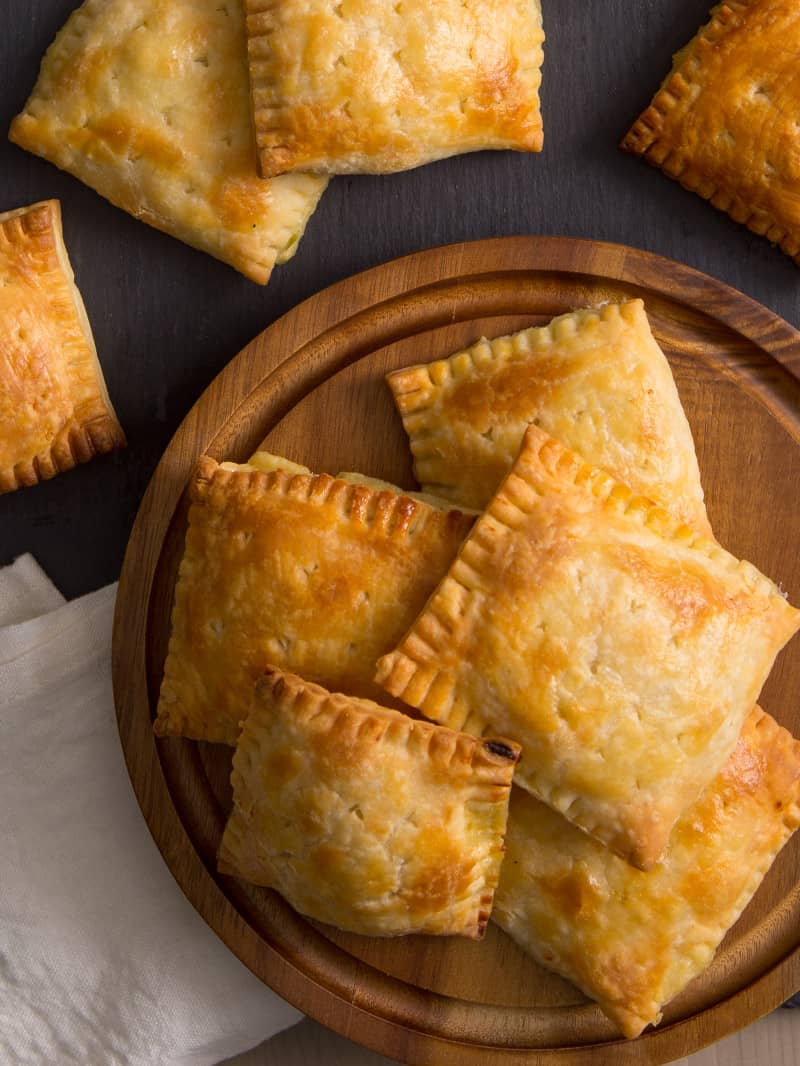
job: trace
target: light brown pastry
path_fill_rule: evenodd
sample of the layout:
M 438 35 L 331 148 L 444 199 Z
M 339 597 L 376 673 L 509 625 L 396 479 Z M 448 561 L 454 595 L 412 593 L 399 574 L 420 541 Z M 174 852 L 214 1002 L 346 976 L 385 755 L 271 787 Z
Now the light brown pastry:
M 637 866 L 648 868 L 661 857 L 674 822 L 722 767 L 781 647 L 800 626 L 800 615 L 767 577 L 699 535 L 531 425 L 513 469 L 464 544 L 448 574 L 397 649 L 380 660 L 376 679 L 389 691 L 440 723 L 478 735 L 491 731 L 515 739 L 524 748 L 515 781 Z
M 758 707 L 749 715 L 735 748 L 720 773 L 677 823 L 662 861 L 650 872 L 638 871 L 568 823 L 562 817 L 521 789 L 513 789 L 508 823 L 505 858 L 495 899 L 493 919 L 541 964 L 570 979 L 595 1000 L 627 1037 L 636 1037 L 645 1026 L 659 1022 L 663 1007 L 711 963 L 718 945 L 753 896 L 780 849 L 800 822 L 800 743 Z
M 37 83 L 23 111 L 11 125 L 10 140 L 67 170 L 128 213 L 233 266 L 255 282 L 267 283 L 273 266 L 290 258 L 325 186 L 325 179 L 301 173 L 268 183 L 258 177 L 251 124 L 243 9 L 239 0 L 87 0 L 70 17 L 45 56 Z
M 394 491 L 376 490 L 328 476 L 297 473 L 297 465 L 265 473 L 248 465 L 218 464 L 203 456 L 193 482 L 186 546 L 176 590 L 171 636 L 155 726 L 155 731 L 235 744 L 240 721 L 245 717 L 256 679 L 270 663 L 351 695 L 382 696 L 372 680 L 376 659 L 396 644 L 446 571 L 473 520 L 459 512 L 438 509 Z
M 485 930 L 500 869 L 511 781 L 519 748 L 503 740 L 480 740 L 410 718 L 369 701 L 332 693 L 292 675 L 271 669 L 259 683 L 233 759 L 234 807 L 219 848 L 219 870 L 277 890 L 301 913 L 348 931 L 375 936 L 394 936 L 410 933 L 453 934 L 479 939 Z
M 323 173 L 383 173 L 402 170 L 455 154 L 483 149 L 541 150 L 542 124 L 539 102 L 543 35 L 539 0 L 401 0 L 246 0 L 250 69 L 255 124 L 261 172 L 266 177 L 300 169 Z
M 108 396 L 84 305 L 76 284 L 63 239 L 59 201 L 52 200 L 0 214 L 0 493 L 32 485 L 125 444 L 125 438 Z
M 654 501 L 697 530 L 710 535 L 693 440 L 667 360 L 653 337 L 641 298 L 577 311 L 556 318 L 547 325 L 490 340 L 485 339 L 449 358 L 392 372 L 386 377 L 410 441 L 416 478 L 425 490 L 466 506 L 484 509 L 511 467 L 528 424 L 535 424 L 592 463 Z
M 800 10 L 794 0 L 727 0 L 712 9 L 710 20 L 674 58 L 672 69 L 649 105 L 622 140 L 622 149 L 637 154 L 756 233 L 764 235 L 800 264 L 800 207 L 798 203 L 800 136 L 795 118 L 800 108 L 800 86 L 796 74 L 796 60 L 800 45 Z

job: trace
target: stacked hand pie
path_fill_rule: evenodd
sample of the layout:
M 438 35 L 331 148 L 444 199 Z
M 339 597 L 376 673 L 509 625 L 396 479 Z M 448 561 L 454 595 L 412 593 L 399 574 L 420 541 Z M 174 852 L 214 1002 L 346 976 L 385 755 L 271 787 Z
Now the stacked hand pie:
M 587 309 L 389 377 L 426 495 L 414 497 L 360 475 L 327 476 L 261 452 L 243 465 L 201 458 L 192 487 L 186 548 L 176 591 L 172 632 L 155 731 L 234 744 L 234 807 L 220 848 L 220 869 L 278 890 L 301 912 L 352 931 L 382 936 L 418 931 L 480 936 L 495 898 L 494 918 L 527 952 L 579 985 L 631 1037 L 660 1018 L 662 1007 L 705 967 L 800 818 L 800 745 L 755 703 L 778 651 L 800 626 L 800 616 L 768 578 L 718 545 L 708 524 L 691 434 L 665 357 L 653 337 L 640 300 Z

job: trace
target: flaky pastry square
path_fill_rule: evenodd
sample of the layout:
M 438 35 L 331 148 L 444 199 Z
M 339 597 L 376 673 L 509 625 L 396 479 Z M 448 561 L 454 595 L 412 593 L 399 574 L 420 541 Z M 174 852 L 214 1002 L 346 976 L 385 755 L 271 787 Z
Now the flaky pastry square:
M 408 435 L 417 479 L 423 487 L 460 505 L 484 509 L 515 460 L 527 425 L 534 424 L 578 453 L 584 460 L 604 469 L 642 495 L 647 496 L 700 532 L 710 534 L 693 440 L 667 360 L 653 336 L 641 298 L 567 313 L 545 325 L 490 340 L 484 339 L 448 358 L 391 372 L 386 378 Z
M 75 281 L 63 238 L 59 201 L 50 200 L 0 214 L 0 494 L 31 485 L 126 444 L 124 434 L 109 400 L 86 311 Z
M 798 155 L 800 144 L 796 116 L 800 108 L 800 89 L 795 73 L 797 56 L 800 51 L 800 10 L 794 0 L 727 0 L 712 9 L 710 20 L 674 58 L 672 68 L 648 107 L 636 121 L 620 144 L 625 151 L 637 154 L 757 234 L 764 235 L 800 264 L 800 206 L 798 202 Z
M 202 457 L 193 481 L 186 544 L 175 595 L 171 636 L 155 726 L 156 732 L 234 744 L 250 703 L 254 682 L 268 665 L 279 666 L 349 695 L 382 695 L 372 681 L 376 659 L 396 644 L 447 570 L 474 518 L 458 511 L 438 509 L 396 491 L 378 490 L 322 474 L 298 473 L 296 464 L 264 472 L 249 465 L 224 464 Z
M 541 964 L 571 980 L 593 999 L 630 1039 L 661 1019 L 662 1008 L 711 963 L 719 943 L 752 898 L 779 851 L 800 822 L 800 743 L 757 706 L 748 718 L 734 750 L 715 779 L 677 822 L 662 861 L 649 872 L 636 870 L 522 790 L 513 788 L 508 822 L 505 858 L 492 919 Z
M 541 77 L 543 32 L 539 0 L 389 0 L 246 0 L 249 56 L 254 117 L 261 173 L 268 177 L 297 169 L 325 173 L 383 173 L 403 170 L 455 154 L 483 149 L 541 150 L 542 124 L 538 93 Z
M 258 177 L 251 122 L 243 8 L 239 0 L 86 0 L 70 17 L 44 57 L 36 86 L 10 131 L 11 140 L 68 171 L 128 213 L 233 266 L 253 281 L 266 284 L 274 265 L 290 258 L 326 184 L 323 178 L 300 173 L 267 183 Z
M 420 721 L 366 700 L 336 694 L 273 669 L 259 683 L 233 759 L 234 806 L 219 849 L 219 870 L 278 890 L 300 913 L 349 931 L 378 937 L 422 933 L 482 937 L 489 915 L 501 864 L 510 786 L 519 748 L 504 740 L 480 740 Z
M 766 576 L 680 523 L 531 425 L 513 469 L 463 545 L 453 566 L 397 649 L 380 660 L 376 679 L 389 691 L 438 722 L 479 735 L 489 731 L 516 739 L 524 748 L 515 781 L 637 866 L 648 869 L 662 854 L 674 822 L 723 765 L 781 647 L 800 626 L 800 615 Z

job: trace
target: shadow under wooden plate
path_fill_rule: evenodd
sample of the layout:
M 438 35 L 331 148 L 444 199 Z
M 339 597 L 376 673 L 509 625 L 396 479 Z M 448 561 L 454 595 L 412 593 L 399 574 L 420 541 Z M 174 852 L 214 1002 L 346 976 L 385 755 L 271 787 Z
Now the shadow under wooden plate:
M 690 1053 L 753 1021 L 800 987 L 800 839 L 789 843 L 708 971 L 667 1008 L 662 1026 L 629 1043 L 619 1039 L 601 1013 L 569 984 L 541 970 L 493 926 L 482 943 L 418 937 L 383 942 L 338 932 L 300 918 L 277 895 L 216 874 L 214 858 L 229 805 L 230 750 L 173 738 L 156 742 L 151 729 L 167 644 L 172 595 L 185 532 L 185 488 L 199 453 L 243 461 L 260 444 L 318 470 L 354 470 L 413 486 L 408 445 L 382 376 L 390 369 L 446 355 L 484 335 L 497 336 L 589 303 L 642 295 L 657 337 L 668 356 L 696 439 L 711 520 L 720 542 L 779 581 L 793 601 L 800 604 L 800 506 L 800 334 L 764 307 L 714 280 L 670 261 L 620 246 L 557 238 L 513 238 L 444 247 L 397 260 L 335 285 L 295 308 L 249 344 L 213 383 L 180 427 L 155 472 L 134 525 L 121 578 L 114 632 L 114 685 L 121 739 L 140 806 L 168 865 L 189 899 L 223 940 L 253 972 L 296 1006 L 339 1032 L 402 1062 L 456 1064 L 659 1064 Z M 800 734 L 800 640 L 782 654 L 763 694 L 763 704 L 783 724 Z

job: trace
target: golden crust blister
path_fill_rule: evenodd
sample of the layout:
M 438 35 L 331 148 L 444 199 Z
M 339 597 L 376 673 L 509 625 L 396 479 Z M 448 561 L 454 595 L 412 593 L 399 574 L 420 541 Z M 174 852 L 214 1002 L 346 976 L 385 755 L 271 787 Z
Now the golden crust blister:
M 133 216 L 226 262 L 255 282 L 266 284 L 274 265 L 290 258 L 327 182 L 320 177 L 298 173 L 269 183 L 258 177 L 251 125 L 244 20 L 241 4 L 202 0 L 169 4 L 154 0 L 87 0 L 70 17 L 45 56 L 36 86 L 9 133 L 12 141 L 65 169 Z
M 76 284 L 63 239 L 59 201 L 52 200 L 0 214 L 0 404 L 0 493 L 32 485 L 125 444 L 125 438 L 108 397 L 85 308 Z
M 380 660 L 376 679 L 385 689 L 445 725 L 480 735 L 489 730 L 512 737 L 524 747 L 516 781 L 642 869 L 652 866 L 664 850 L 672 825 L 723 765 L 781 647 L 800 626 L 800 615 L 763 574 L 699 535 L 531 425 L 513 469 L 464 544 L 448 574 L 397 649 Z
M 636 1037 L 645 1026 L 659 1022 L 663 1007 L 711 963 L 717 947 L 755 893 L 776 855 L 800 822 L 800 743 L 757 706 L 747 719 L 735 749 L 715 779 L 676 824 L 662 861 L 650 872 L 637 871 L 528 794 L 514 788 L 509 813 L 505 858 L 492 919 L 543 965 L 568 978 L 595 1000 L 627 1037 Z
M 402 170 L 458 153 L 487 149 L 541 150 L 542 124 L 539 102 L 543 35 L 539 0 L 440 0 L 435 4 L 419 0 L 246 0 L 249 57 L 254 118 L 261 171 L 266 177 L 302 168 L 321 173 L 383 173 Z
M 411 933 L 456 934 L 474 938 L 483 936 L 499 874 L 511 781 L 519 748 L 503 740 L 483 741 L 411 718 L 367 700 L 338 695 L 275 669 L 258 682 L 252 709 L 245 723 L 233 761 L 234 808 L 223 835 L 218 858 L 220 871 L 278 890 L 300 913 L 350 931 L 378 937 Z
M 426 491 L 438 493 L 458 505 L 485 508 L 511 467 L 528 424 L 535 424 L 589 461 L 699 530 L 710 535 L 693 440 L 667 360 L 653 336 L 641 298 L 563 314 L 546 325 L 478 343 L 443 360 L 399 370 L 386 375 L 414 454 L 414 475 Z
M 176 589 L 171 636 L 155 726 L 155 731 L 235 744 L 240 720 L 245 717 L 255 680 L 269 664 L 293 671 L 336 691 L 362 696 L 382 695 L 372 681 L 375 661 L 398 641 L 449 566 L 474 519 L 457 511 L 440 510 L 396 492 L 375 489 L 330 477 L 277 469 L 265 473 L 248 465 L 223 467 L 203 456 L 193 482 L 185 552 Z
M 800 13 L 794 0 L 727 0 L 713 8 L 710 20 L 675 57 L 671 71 L 648 107 L 635 122 L 620 145 L 626 151 L 637 154 L 756 233 L 765 236 L 800 264 L 800 216 L 797 209 L 797 152 L 800 145 L 795 117 L 800 107 L 800 86 L 796 74 L 796 57 L 800 44 Z

